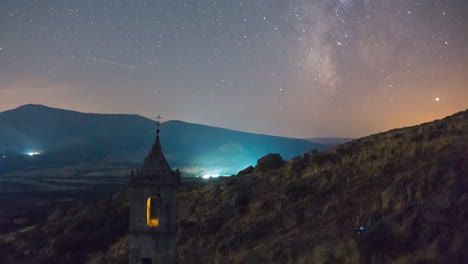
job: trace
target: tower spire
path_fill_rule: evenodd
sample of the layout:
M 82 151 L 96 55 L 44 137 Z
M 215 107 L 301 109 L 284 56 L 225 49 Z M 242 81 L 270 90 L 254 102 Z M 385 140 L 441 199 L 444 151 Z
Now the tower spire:
M 158 114 L 155 118 L 157 119 L 156 123 L 157 127 L 156 132 L 156 138 L 155 147 L 159 148 L 159 149 L 161 148 L 159 136 L 160 130 L 160 119 L 162 119 L 162 117 Z
M 162 119 L 162 118 L 159 114 L 156 116 L 157 122 L 157 128 L 156 132 L 158 138 L 159 137 L 160 129 L 160 119 Z
M 180 175 L 178 171 L 172 171 L 163 153 L 159 138 L 160 128 L 160 120 L 162 117 L 158 114 L 157 118 L 156 139 L 149 154 L 146 157 L 141 168 L 135 174 L 131 174 L 128 193 L 129 201 L 129 264 L 154 263 L 164 263 L 171 264 L 175 263 L 176 255 L 177 215 L 176 211 L 177 191 L 180 180 Z
M 156 180 L 157 179 L 163 179 L 170 180 L 174 178 L 173 172 L 172 172 L 166 159 L 163 154 L 159 136 L 160 132 L 160 119 L 163 118 L 159 115 L 156 117 L 157 121 L 156 138 L 155 142 L 150 152 L 144 161 L 142 168 L 136 176 L 138 178 L 143 178 Z

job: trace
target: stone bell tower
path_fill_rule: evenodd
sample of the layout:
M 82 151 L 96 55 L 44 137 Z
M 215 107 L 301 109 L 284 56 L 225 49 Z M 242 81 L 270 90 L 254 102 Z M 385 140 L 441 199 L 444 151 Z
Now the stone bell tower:
M 176 194 L 180 179 L 178 171 L 173 172 L 170 168 L 162 152 L 159 136 L 160 131 L 159 126 L 159 122 L 160 116 L 158 116 L 158 127 L 156 135 L 156 139 L 151 151 L 145 159 L 142 168 L 131 174 L 128 193 L 130 214 L 129 225 L 129 264 L 170 264 L 175 263 L 176 243 Z

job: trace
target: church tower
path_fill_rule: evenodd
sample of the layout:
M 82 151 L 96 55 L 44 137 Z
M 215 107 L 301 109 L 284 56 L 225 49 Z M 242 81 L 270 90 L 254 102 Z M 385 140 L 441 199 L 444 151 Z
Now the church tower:
M 130 214 L 129 225 L 129 264 L 170 264 L 175 263 L 176 243 L 176 195 L 180 177 L 178 171 L 174 172 L 171 170 L 162 152 L 159 136 L 159 120 L 160 116 L 158 116 L 158 126 L 156 139 L 151 151 L 145 159 L 142 168 L 131 174 L 128 193 Z

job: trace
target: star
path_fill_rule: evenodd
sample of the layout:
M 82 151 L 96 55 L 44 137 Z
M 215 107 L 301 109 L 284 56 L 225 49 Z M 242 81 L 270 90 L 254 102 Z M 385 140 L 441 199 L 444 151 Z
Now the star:
M 359 118 L 365 110 L 368 126 L 387 112 L 387 106 L 408 110 L 402 99 L 409 91 L 419 99 L 418 108 L 433 107 L 444 113 L 455 112 L 457 106 L 466 105 L 468 90 L 464 89 L 463 76 L 468 55 L 463 41 L 468 21 L 463 0 L 417 1 L 356 1 L 349 0 L 321 1 L 207 1 L 195 4 L 190 1 L 90 1 L 69 0 L 57 1 L 3 1 L 0 8 L 6 12 L 0 33 L 0 92 L 3 100 L 18 105 L 31 101 L 46 104 L 90 105 L 92 109 L 81 106 L 73 110 L 119 112 L 123 102 L 128 102 L 127 111 L 147 116 L 154 102 L 165 106 L 164 111 L 178 113 L 182 119 L 193 118 L 202 122 L 230 125 L 237 122 L 232 112 L 238 111 L 238 100 L 249 114 L 249 124 L 229 128 L 282 135 L 307 137 L 310 130 L 326 134 L 347 134 L 347 118 Z M 78 99 L 91 96 L 96 99 L 86 104 L 75 103 L 72 95 L 62 99 L 57 93 L 36 98 L 35 82 L 40 84 L 52 82 L 51 87 L 67 86 Z M 275 95 L 282 103 L 273 105 L 276 111 L 282 110 L 282 121 L 292 126 L 283 131 L 283 125 L 260 124 L 257 119 L 269 120 L 267 108 Z M 357 126 L 349 136 L 364 136 L 375 129 L 382 130 L 407 124 L 397 118 L 385 120 L 381 127 Z M 429 120 L 442 114 L 426 108 L 420 112 L 412 114 L 411 120 Z M 294 110 L 309 113 L 321 110 L 314 123 L 303 124 L 304 116 Z M 31 88 L 19 88 L 17 93 L 7 92 L 3 87 L 15 87 L 30 82 Z M 336 121 L 336 125 L 324 121 L 328 119 Z M 6 104 L 0 104 L 0 111 L 5 110 Z M 417 76 L 431 76 L 430 81 Z M 87 89 L 97 84 L 99 89 Z M 151 100 L 141 100 L 147 94 Z M 343 104 L 337 112 L 337 103 Z M 268 131 L 272 126 L 279 130 Z

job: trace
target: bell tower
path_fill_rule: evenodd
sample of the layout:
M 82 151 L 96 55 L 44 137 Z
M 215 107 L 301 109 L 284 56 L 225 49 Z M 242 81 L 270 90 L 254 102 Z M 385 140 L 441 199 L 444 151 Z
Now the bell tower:
M 145 159 L 142 168 L 131 174 L 128 192 L 130 213 L 129 226 L 129 264 L 170 264 L 175 263 L 176 243 L 176 196 L 180 178 L 178 171 L 175 172 L 171 170 L 162 152 L 159 136 L 160 130 L 159 114 L 158 117 L 156 135 L 156 139 L 151 151 Z

